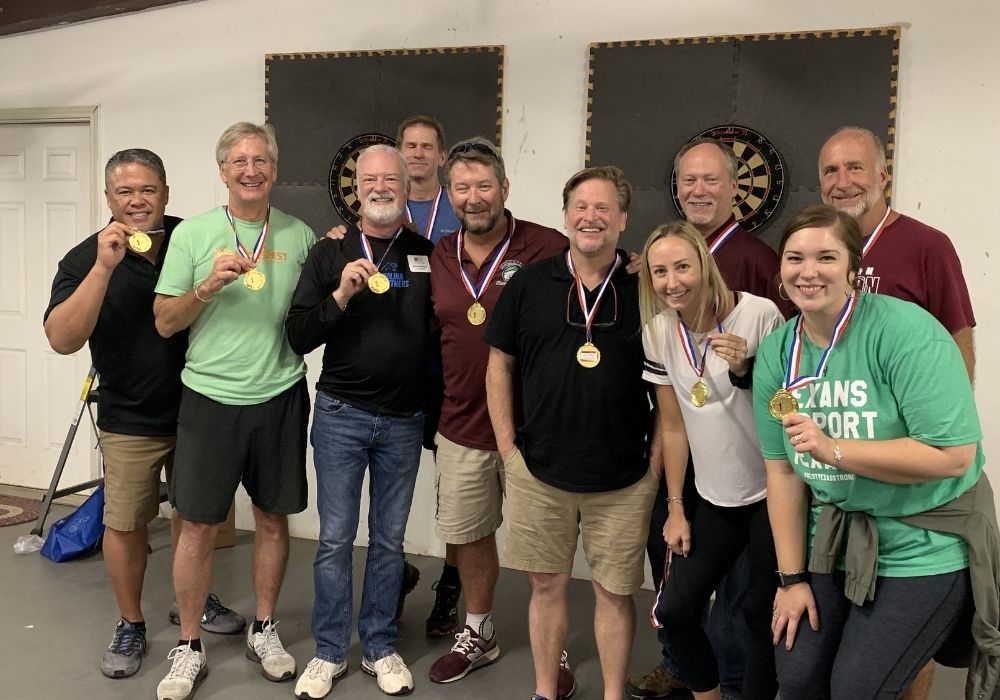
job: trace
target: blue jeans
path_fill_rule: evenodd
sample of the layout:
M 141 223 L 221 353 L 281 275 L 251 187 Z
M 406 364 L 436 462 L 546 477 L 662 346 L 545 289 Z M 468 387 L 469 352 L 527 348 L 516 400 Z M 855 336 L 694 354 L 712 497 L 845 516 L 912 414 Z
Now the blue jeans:
M 403 575 L 403 540 L 419 465 L 424 417 L 422 413 L 407 417 L 375 414 L 349 405 L 317 391 L 311 436 L 317 480 L 317 505 L 320 521 L 320 538 L 314 566 L 315 601 L 312 622 L 317 657 L 332 662 L 344 661 L 350 646 L 353 603 L 352 571 L 353 547 L 358 528 L 362 487 L 366 469 L 370 472 L 369 540 L 358 626 L 364 657 L 372 662 L 393 653 L 399 633 L 394 619 Z

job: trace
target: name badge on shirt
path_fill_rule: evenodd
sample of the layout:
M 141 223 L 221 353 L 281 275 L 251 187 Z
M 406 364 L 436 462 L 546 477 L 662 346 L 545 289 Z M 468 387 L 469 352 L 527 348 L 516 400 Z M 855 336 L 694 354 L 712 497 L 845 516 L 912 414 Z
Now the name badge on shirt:
M 428 256 L 420 255 L 407 255 L 410 272 L 430 273 L 431 269 Z

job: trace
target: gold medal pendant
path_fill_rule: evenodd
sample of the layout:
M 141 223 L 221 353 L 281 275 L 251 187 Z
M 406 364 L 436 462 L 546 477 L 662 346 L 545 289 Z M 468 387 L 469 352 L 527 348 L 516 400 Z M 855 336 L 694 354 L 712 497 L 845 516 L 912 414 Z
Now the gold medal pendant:
M 370 276 L 367 281 L 369 289 L 376 294 L 382 294 L 388 291 L 391 286 L 389 279 L 385 274 L 379 272 Z
M 243 281 L 244 285 L 251 291 L 258 291 L 264 287 L 266 282 L 266 276 L 258 269 L 254 268 L 244 273 Z
M 128 238 L 128 244 L 131 249 L 138 253 L 145 253 L 151 249 L 152 241 L 149 235 L 144 232 L 136 230 Z
M 769 411 L 774 418 L 781 421 L 787 416 L 798 412 L 799 406 L 797 401 L 793 395 L 783 388 L 775 392 L 768 404 Z
M 588 341 L 577 350 L 576 357 L 577 361 L 583 368 L 591 368 L 595 367 L 599 364 L 601 357 L 600 351 L 593 343 Z
M 699 379 L 692 387 L 690 398 L 692 403 L 695 407 L 703 407 L 707 402 L 709 394 L 707 386 L 703 380 Z
M 482 325 L 486 320 L 486 310 L 477 300 L 467 309 L 467 318 L 470 324 L 474 326 Z

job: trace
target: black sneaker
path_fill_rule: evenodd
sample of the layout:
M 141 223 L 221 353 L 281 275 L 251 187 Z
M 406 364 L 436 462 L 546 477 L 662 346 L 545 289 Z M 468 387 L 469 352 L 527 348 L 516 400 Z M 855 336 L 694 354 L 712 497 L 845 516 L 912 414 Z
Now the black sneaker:
M 415 589 L 419 581 L 420 575 L 419 569 L 412 565 L 404 557 L 404 563 L 403 578 L 399 596 L 395 618 L 395 622 L 398 623 L 402 616 L 404 608 L 406 596 Z
M 461 585 L 451 585 L 443 584 L 439 579 L 432 587 L 436 592 L 434 606 L 426 622 L 426 633 L 428 637 L 443 637 L 451 635 L 455 632 L 458 622 L 458 615 L 457 606 L 461 591 Z
M 135 674 L 140 668 L 142 657 L 146 654 L 147 648 L 144 628 L 137 627 L 121 618 L 117 624 L 113 638 L 103 655 L 101 665 L 102 673 L 109 678 L 124 678 Z

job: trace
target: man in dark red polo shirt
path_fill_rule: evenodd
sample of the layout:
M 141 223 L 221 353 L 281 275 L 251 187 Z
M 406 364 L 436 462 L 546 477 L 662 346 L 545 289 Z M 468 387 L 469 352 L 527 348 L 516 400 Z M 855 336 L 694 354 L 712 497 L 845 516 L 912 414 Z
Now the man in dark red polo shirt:
M 448 194 L 462 229 L 440 239 L 431 256 L 432 301 L 441 326 L 444 381 L 444 397 L 437 437 L 437 534 L 454 549 L 466 603 L 466 623 L 451 651 L 433 663 L 428 676 L 438 684 L 458 680 L 475 668 L 491 663 L 500 655 L 492 618 L 493 595 L 499 572 L 495 533 L 502 521 L 501 509 L 504 492 L 504 474 L 486 404 L 485 376 L 490 347 L 482 341 L 483 330 L 506 283 L 524 264 L 556 255 L 568 246 L 565 236 L 553 229 L 516 218 L 504 206 L 509 188 L 502 158 L 492 143 L 478 137 L 452 146 L 445 166 Z M 560 698 L 570 695 L 575 683 L 566 663 L 560 674 Z

